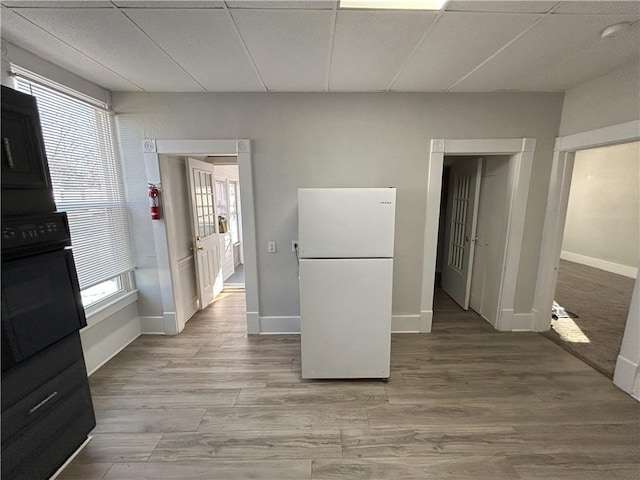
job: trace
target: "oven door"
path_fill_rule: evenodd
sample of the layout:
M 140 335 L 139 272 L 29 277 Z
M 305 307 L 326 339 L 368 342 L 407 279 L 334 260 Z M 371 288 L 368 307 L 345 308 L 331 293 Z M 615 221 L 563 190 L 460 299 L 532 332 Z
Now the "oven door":
M 71 249 L 64 249 L 14 260 L 2 263 L 2 371 L 9 368 L 86 325 L 86 318 L 83 309 L 73 256 Z

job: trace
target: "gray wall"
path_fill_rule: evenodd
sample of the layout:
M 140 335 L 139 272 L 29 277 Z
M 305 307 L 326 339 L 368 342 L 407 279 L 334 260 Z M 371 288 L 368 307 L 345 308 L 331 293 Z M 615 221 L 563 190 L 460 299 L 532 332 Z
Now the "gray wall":
M 396 315 L 419 313 L 428 157 L 430 138 L 497 138 L 534 137 L 538 139 L 526 224 L 521 276 L 518 282 L 516 310 L 520 312 L 531 312 L 554 137 L 558 131 L 563 95 L 554 93 L 418 94 L 385 93 L 375 94 L 162 94 L 113 92 L 114 109 L 118 115 L 126 170 L 136 174 L 128 182 L 138 184 L 131 192 L 130 205 L 144 213 L 133 212 L 136 254 L 144 260 L 138 264 L 148 273 L 139 279 L 141 315 L 161 315 L 161 303 L 153 300 L 158 289 L 153 280 L 151 223 L 147 214 L 145 177 L 138 174 L 143 170 L 142 138 L 177 139 L 207 139 L 248 138 L 252 140 L 260 297 L 260 314 L 264 316 L 295 316 L 299 314 L 296 259 L 288 247 L 297 236 L 297 188 L 302 187 L 337 187 L 394 186 L 398 188 L 393 308 Z M 273 240 L 281 246 L 277 254 L 266 254 L 266 243 Z
M 565 97 L 560 128 L 560 135 L 562 136 L 618 124 L 640 119 L 640 64 L 635 62 L 604 76 L 599 77 L 569 90 L 565 93 Z
M 630 267 L 637 267 L 640 260 L 640 142 L 581 151 L 576 153 L 563 241 L 562 250 L 573 253 Z

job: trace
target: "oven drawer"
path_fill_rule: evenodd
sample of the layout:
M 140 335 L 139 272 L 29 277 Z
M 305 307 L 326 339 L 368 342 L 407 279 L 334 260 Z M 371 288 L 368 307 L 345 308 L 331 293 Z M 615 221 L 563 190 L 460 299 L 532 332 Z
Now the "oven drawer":
M 84 363 L 82 359 L 71 366 L 20 400 L 1 414 L 2 429 L 1 436 L 3 445 L 22 430 L 36 423 L 56 409 L 62 403 L 71 392 L 87 383 L 87 378 Z
M 85 440 L 88 434 L 95 427 L 95 421 L 88 384 L 85 383 L 66 395 L 44 416 L 20 432 L 2 445 L 2 472 L 1 479 L 6 480 L 44 480 L 50 477 Z
M 40 352 L 29 359 L 16 365 L 8 371 L 2 372 L 1 399 L 1 408 L 3 412 L 70 367 L 80 361 L 84 361 L 79 332 L 75 332 Z

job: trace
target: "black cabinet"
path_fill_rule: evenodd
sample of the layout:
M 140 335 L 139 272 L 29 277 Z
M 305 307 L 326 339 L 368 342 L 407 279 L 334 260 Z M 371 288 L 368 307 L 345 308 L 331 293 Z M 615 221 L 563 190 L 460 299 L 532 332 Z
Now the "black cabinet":
M 2 86 L 1 181 L 2 190 L 1 245 L 2 254 L 1 297 L 1 439 L 1 480 L 44 480 L 51 477 L 83 443 L 95 425 L 95 420 L 79 331 L 86 323 L 72 251 L 68 248 L 70 235 L 66 214 L 56 211 L 35 98 Z
M 37 106 L 35 98 L 2 85 L 1 138 L 1 172 L 2 194 L 2 215 L 11 215 L 46 211 L 51 212 L 55 210 L 55 206 Z
M 75 332 L 8 371 L 2 373 L 2 480 L 29 480 L 49 478 L 78 447 L 95 425 L 95 420 L 79 334 Z

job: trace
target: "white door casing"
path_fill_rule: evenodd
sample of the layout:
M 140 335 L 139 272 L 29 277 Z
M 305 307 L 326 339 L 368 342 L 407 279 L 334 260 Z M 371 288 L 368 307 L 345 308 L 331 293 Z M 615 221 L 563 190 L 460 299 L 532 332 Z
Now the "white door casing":
M 247 334 L 260 334 L 258 277 L 257 272 L 257 255 L 251 143 L 249 139 L 221 140 L 170 140 L 145 138 L 142 146 L 144 154 L 145 168 L 148 183 L 161 184 L 160 165 L 160 155 L 187 156 L 191 155 L 236 156 L 242 193 L 242 205 L 241 226 L 243 246 L 243 260 L 245 272 L 245 291 L 247 314 Z M 172 248 L 172 239 L 166 222 L 162 219 L 152 222 L 153 234 L 162 307 L 162 316 L 158 317 L 160 328 L 154 329 L 154 333 L 177 334 L 183 329 L 176 315 L 176 295 L 174 289 L 180 280 L 176 256 Z M 162 194 L 161 209 L 170 208 L 171 196 Z
M 626 123 L 556 138 L 547 201 L 534 303 L 534 331 L 546 331 L 550 329 L 550 313 L 556 286 L 560 256 L 566 218 L 571 182 L 576 151 L 591 148 L 601 147 L 640 140 L 640 121 L 632 121 Z
M 433 315 L 433 300 L 436 256 L 438 239 L 438 221 L 440 214 L 440 202 L 442 182 L 442 174 L 445 155 L 479 156 L 492 155 L 510 155 L 506 205 L 507 225 L 502 272 L 499 289 L 500 293 L 497 306 L 498 316 L 496 322 L 496 328 L 501 330 L 530 329 L 530 325 L 522 326 L 514 324 L 514 315 L 515 291 L 518 275 L 530 181 L 536 142 L 532 137 L 510 139 L 432 139 L 428 169 L 423 268 L 422 275 L 420 332 L 430 332 Z
M 215 189 L 215 177 L 213 165 L 189 157 L 186 163 L 189 195 L 191 200 L 193 247 L 200 310 L 206 308 L 222 290 L 223 283 L 220 260 L 220 240 L 217 231 L 217 219 Z
M 450 167 L 450 171 L 446 219 L 446 227 L 442 275 L 442 289 L 466 311 L 469 307 L 470 292 L 475 246 L 482 163 L 482 158 L 459 159 Z

